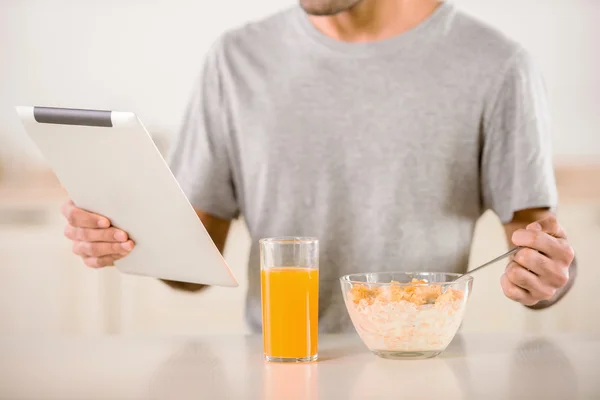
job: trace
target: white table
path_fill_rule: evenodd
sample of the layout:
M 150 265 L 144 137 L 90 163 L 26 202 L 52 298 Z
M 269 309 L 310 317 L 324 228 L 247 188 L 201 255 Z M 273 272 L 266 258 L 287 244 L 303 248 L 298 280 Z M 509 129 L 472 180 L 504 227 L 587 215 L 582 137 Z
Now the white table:
M 458 336 L 444 354 L 435 359 L 415 361 L 384 360 L 370 354 L 355 335 L 325 336 L 320 337 L 320 361 L 312 364 L 268 364 L 263 361 L 260 336 L 186 337 L 182 336 L 44 337 L 0 337 L 0 399 L 78 399 L 174 399 L 278 399 L 286 400 L 325 399 L 520 399 L 600 399 L 600 335 L 569 335 L 538 337 L 481 334 Z

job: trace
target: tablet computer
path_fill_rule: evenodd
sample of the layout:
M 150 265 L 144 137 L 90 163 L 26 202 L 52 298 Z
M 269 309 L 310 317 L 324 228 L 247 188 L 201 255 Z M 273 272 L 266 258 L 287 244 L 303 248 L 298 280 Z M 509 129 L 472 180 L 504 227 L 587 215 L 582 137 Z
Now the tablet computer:
M 126 112 L 31 106 L 17 108 L 18 114 L 29 136 L 36 145 L 77 207 L 106 216 L 114 226 L 127 232 L 136 245 L 128 256 L 115 262 L 115 266 L 124 273 L 153 277 L 161 279 L 210 285 L 236 287 L 238 282 L 209 235 L 144 126 L 134 113 Z

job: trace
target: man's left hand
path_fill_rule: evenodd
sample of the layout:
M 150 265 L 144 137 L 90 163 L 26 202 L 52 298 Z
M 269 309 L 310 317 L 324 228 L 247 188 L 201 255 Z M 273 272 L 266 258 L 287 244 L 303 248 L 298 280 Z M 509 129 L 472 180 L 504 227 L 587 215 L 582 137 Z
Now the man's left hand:
M 567 284 L 569 280 L 569 268 L 574 259 L 574 251 L 567 240 L 564 230 L 559 224 L 554 216 L 550 216 L 530 224 L 526 228 L 515 231 L 512 236 L 512 241 L 515 246 L 522 247 L 513 257 L 501 279 L 501 285 L 505 295 L 509 298 L 526 306 L 532 306 L 541 301 L 553 300 Z

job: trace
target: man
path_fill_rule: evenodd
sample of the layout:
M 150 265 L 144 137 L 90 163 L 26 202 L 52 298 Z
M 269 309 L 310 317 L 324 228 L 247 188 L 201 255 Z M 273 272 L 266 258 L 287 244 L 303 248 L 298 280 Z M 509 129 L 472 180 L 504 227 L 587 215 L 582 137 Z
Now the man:
M 224 34 L 210 50 L 181 131 L 171 150 L 171 168 L 218 248 L 223 250 L 231 220 L 243 215 L 253 240 L 249 262 L 246 318 L 253 332 L 261 329 L 259 262 L 257 244 L 258 238 L 287 235 L 314 236 L 320 238 L 320 329 L 323 333 L 351 330 L 337 280 L 346 273 L 389 270 L 466 271 L 475 222 L 485 210 L 492 209 L 504 224 L 509 244 L 523 247 L 510 261 L 499 283 L 507 297 L 531 308 L 545 308 L 559 300 L 571 286 L 574 279 L 573 251 L 553 214 L 557 201 L 551 158 L 548 112 L 542 81 L 530 58 L 520 46 L 489 27 L 456 10 L 452 5 L 431 0 L 300 0 L 301 5 Z M 63 209 L 69 221 L 65 235 L 74 241 L 73 250 L 91 267 L 109 266 L 134 248 L 126 233 L 110 226 L 110 217 L 92 215 L 68 202 Z M 202 287 L 167 281 L 172 287 L 194 291 Z

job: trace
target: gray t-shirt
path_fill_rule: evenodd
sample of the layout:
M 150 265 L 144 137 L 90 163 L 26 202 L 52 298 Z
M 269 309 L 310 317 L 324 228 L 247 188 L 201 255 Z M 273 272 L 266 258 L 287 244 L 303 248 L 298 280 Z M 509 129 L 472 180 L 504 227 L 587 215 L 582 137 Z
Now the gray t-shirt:
M 252 239 L 248 268 L 247 320 L 253 332 L 261 330 L 260 276 L 258 238 L 279 236 L 313 236 L 320 239 L 320 266 L 319 331 L 334 332 L 353 330 L 343 303 L 338 277 L 345 274 L 369 271 L 466 271 L 475 222 L 487 208 L 493 210 L 503 222 L 511 221 L 514 211 L 534 207 L 556 207 L 557 197 L 551 158 L 548 109 L 542 80 L 526 51 L 500 33 L 445 3 L 416 28 L 393 38 L 377 42 L 355 44 L 337 41 L 318 32 L 298 6 L 223 34 L 210 50 L 179 136 L 171 149 L 171 168 L 195 208 L 228 220 L 243 215 Z

